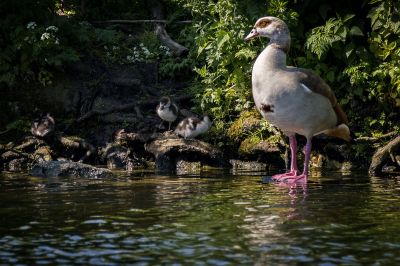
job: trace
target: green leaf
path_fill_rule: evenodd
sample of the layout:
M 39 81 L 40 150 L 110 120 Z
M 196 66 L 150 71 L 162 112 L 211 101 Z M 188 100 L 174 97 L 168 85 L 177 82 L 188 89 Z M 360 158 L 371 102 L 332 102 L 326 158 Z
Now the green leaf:
M 390 43 L 389 42 L 388 49 L 391 50 L 395 49 L 397 45 L 396 41 L 394 41 Z
M 333 83 L 335 80 L 335 75 L 334 71 L 329 71 L 326 75 L 327 80 L 331 83 Z
M 347 28 L 345 27 L 340 27 L 337 33 L 341 38 L 342 42 L 343 40 L 344 42 L 347 36 Z
M 227 42 L 230 38 L 229 34 L 224 34 L 222 38 L 219 39 L 217 45 L 217 49 L 220 50 L 222 46 L 223 46 L 225 42 Z
M 355 14 L 349 14 L 345 15 L 345 16 L 343 20 L 341 21 L 346 22 L 348 21 L 354 17 L 355 17 Z
M 353 52 L 355 47 L 354 44 L 350 43 L 352 44 L 347 45 L 345 48 L 345 54 L 347 58 L 349 58 Z
M 384 1 L 382 0 L 372 0 L 368 3 L 370 4 L 374 4 Z
M 358 26 L 353 26 L 350 31 L 351 32 L 349 32 L 351 36 L 364 36 L 363 32 L 361 30 Z

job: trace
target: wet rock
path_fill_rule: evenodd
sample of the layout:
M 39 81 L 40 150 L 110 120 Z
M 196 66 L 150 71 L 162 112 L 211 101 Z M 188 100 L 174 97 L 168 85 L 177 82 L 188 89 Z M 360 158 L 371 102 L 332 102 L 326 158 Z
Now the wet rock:
M 15 152 L 17 151 L 12 151 L 11 150 L 7 151 L 1 154 L 0 158 L 2 161 L 3 162 L 8 162 L 14 159 L 18 159 L 22 157 L 20 153 Z
M 191 162 L 201 162 L 202 166 L 204 164 L 214 166 L 220 166 L 224 165 L 224 161 L 222 157 L 222 153 L 217 149 L 208 143 L 195 139 L 186 139 L 178 138 L 173 132 L 166 132 L 155 140 L 145 146 L 146 150 L 155 156 L 155 161 L 157 170 L 162 171 L 175 171 L 177 162 L 181 160 Z
M 29 162 L 27 158 L 21 158 L 17 159 L 14 159 L 10 161 L 7 165 L 6 170 L 12 172 L 19 172 L 26 171 L 28 168 L 28 164 Z
M 351 146 L 347 144 L 346 144 L 327 143 L 324 147 L 323 149 L 326 156 L 329 160 L 335 160 L 341 162 L 342 162 L 350 158 L 351 150 Z
M 354 168 L 353 164 L 349 161 L 337 160 L 333 159 L 321 154 L 317 153 L 313 153 L 310 160 L 310 166 L 313 168 L 321 168 L 323 167 L 327 169 L 341 171 L 348 171 Z
M 255 139 L 249 138 L 251 139 L 245 139 L 241 144 L 239 148 L 239 152 L 240 158 L 249 161 L 259 161 L 264 162 L 269 165 L 273 165 L 277 167 L 285 167 L 285 159 L 282 155 L 282 150 L 284 150 L 281 145 L 267 141 L 260 141 L 259 139 Z
M 182 160 L 178 160 L 176 164 L 176 172 L 178 175 L 191 174 L 200 174 L 201 170 L 201 162 L 191 162 Z
M 105 154 L 104 155 L 107 166 L 109 169 L 124 168 L 125 168 L 128 160 L 129 155 L 129 151 L 127 148 L 117 145 L 108 145 L 105 150 Z
M 232 166 L 232 167 L 234 170 L 238 170 L 261 171 L 266 170 L 268 165 L 265 163 L 263 163 L 255 161 L 245 161 L 232 159 L 232 160 L 229 161 Z
M 103 150 L 101 155 L 102 159 L 107 165 L 108 169 L 115 169 L 122 168 L 130 171 L 137 168 L 142 168 L 147 167 L 146 162 L 142 159 L 139 158 L 128 148 L 114 143 L 112 144 L 109 143 Z
M 96 167 L 89 165 L 81 163 L 69 161 L 46 161 L 35 164 L 30 172 L 31 175 L 36 176 L 44 177 L 65 176 L 73 176 L 81 178 L 110 178 L 113 176 L 110 170 Z
M 53 160 L 52 151 L 50 147 L 48 146 L 41 146 L 37 148 L 36 151 L 34 151 L 33 155 L 34 161 L 38 162 L 43 161 L 49 161 Z

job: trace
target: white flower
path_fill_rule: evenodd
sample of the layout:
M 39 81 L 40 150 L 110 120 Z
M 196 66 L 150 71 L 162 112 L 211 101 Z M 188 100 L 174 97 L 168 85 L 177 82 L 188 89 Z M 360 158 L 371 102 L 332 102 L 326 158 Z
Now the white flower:
M 165 51 L 169 51 L 169 48 L 166 46 L 162 45 L 161 44 L 160 49 Z
M 36 28 L 37 24 L 34 22 L 29 22 L 27 25 L 27 29 L 32 29 Z
M 137 59 L 133 56 L 129 55 L 127 57 L 127 61 L 131 63 L 134 63 L 136 60 Z
M 162 45 L 160 47 L 161 52 L 162 51 L 164 51 L 167 56 L 171 55 L 170 49 L 166 46 Z
M 58 30 L 59 29 L 55 26 L 50 26 L 46 28 L 46 31 L 50 31 L 57 32 Z
M 59 43 L 59 39 L 57 37 L 54 42 L 54 43 L 58 45 Z
M 47 32 L 46 32 L 42 34 L 40 39 L 43 41 L 51 38 L 51 34 Z

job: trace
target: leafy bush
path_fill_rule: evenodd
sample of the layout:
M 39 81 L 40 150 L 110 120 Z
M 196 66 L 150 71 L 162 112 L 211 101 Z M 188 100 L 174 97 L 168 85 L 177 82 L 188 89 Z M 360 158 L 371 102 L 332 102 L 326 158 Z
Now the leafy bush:
M 68 62 L 75 61 L 79 59 L 78 55 L 75 50 L 65 45 L 61 35 L 59 33 L 59 28 L 53 25 L 47 26 L 37 25 L 36 22 L 29 22 L 25 27 L 19 26 L 14 29 L 10 34 L 12 45 L 7 46 L 3 51 L 0 58 L 0 82 L 4 82 L 12 87 L 17 80 L 25 80 L 26 82 L 35 81 L 39 81 L 42 85 L 46 85 L 50 84 L 52 75 L 49 69 L 61 66 Z
M 245 3 L 230 0 L 216 1 L 196 1 L 174 0 L 182 4 L 191 11 L 193 18 L 193 26 L 195 30 L 195 39 L 198 65 L 195 69 L 201 82 L 193 88 L 202 110 L 214 116 L 215 134 L 220 137 L 226 128 L 226 123 L 230 123 L 235 120 L 239 113 L 252 107 L 251 88 L 251 68 L 253 60 L 265 45 L 265 39 L 254 44 L 244 42 L 243 38 L 248 33 L 258 17 L 265 14 L 278 16 L 290 22 L 296 21 L 296 13 L 288 10 L 286 1 L 276 0 L 268 1 L 268 8 L 263 1 L 264 10 L 256 10 L 250 7 L 259 6 L 261 1 L 252 1 Z
M 351 20 L 356 16 L 351 14 L 341 17 L 327 19 L 325 25 L 312 29 L 306 44 L 306 48 L 323 60 L 335 60 L 337 65 L 344 68 L 342 70 L 338 69 L 333 72 L 336 78 L 331 80 L 334 86 L 340 89 L 338 94 L 342 104 L 346 106 L 354 128 L 361 134 L 366 134 L 362 132 L 398 130 L 399 114 L 396 110 L 400 107 L 400 70 L 399 66 L 400 60 L 400 19 L 398 15 L 398 1 L 378 0 L 369 1 L 371 7 L 368 12 L 370 23 L 371 32 L 367 35 Z M 334 55 L 329 57 L 329 51 Z

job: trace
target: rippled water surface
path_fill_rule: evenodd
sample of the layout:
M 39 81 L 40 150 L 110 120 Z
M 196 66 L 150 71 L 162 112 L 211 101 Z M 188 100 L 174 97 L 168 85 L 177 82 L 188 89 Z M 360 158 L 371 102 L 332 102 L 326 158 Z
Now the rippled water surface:
M 127 176 L 122 175 L 114 180 L 85 180 L 73 178 L 61 178 L 45 179 L 20 175 L 0 175 L 0 265 L 70 265 L 74 264 L 89 265 L 271 265 L 400 265 L 400 178 L 370 178 L 362 174 L 343 175 L 339 173 L 314 174 L 306 187 L 289 188 L 272 183 L 261 184 L 261 173 L 232 174 L 228 172 L 218 171 L 205 173 L 200 176 L 161 176 L 150 173 L 138 173 Z

